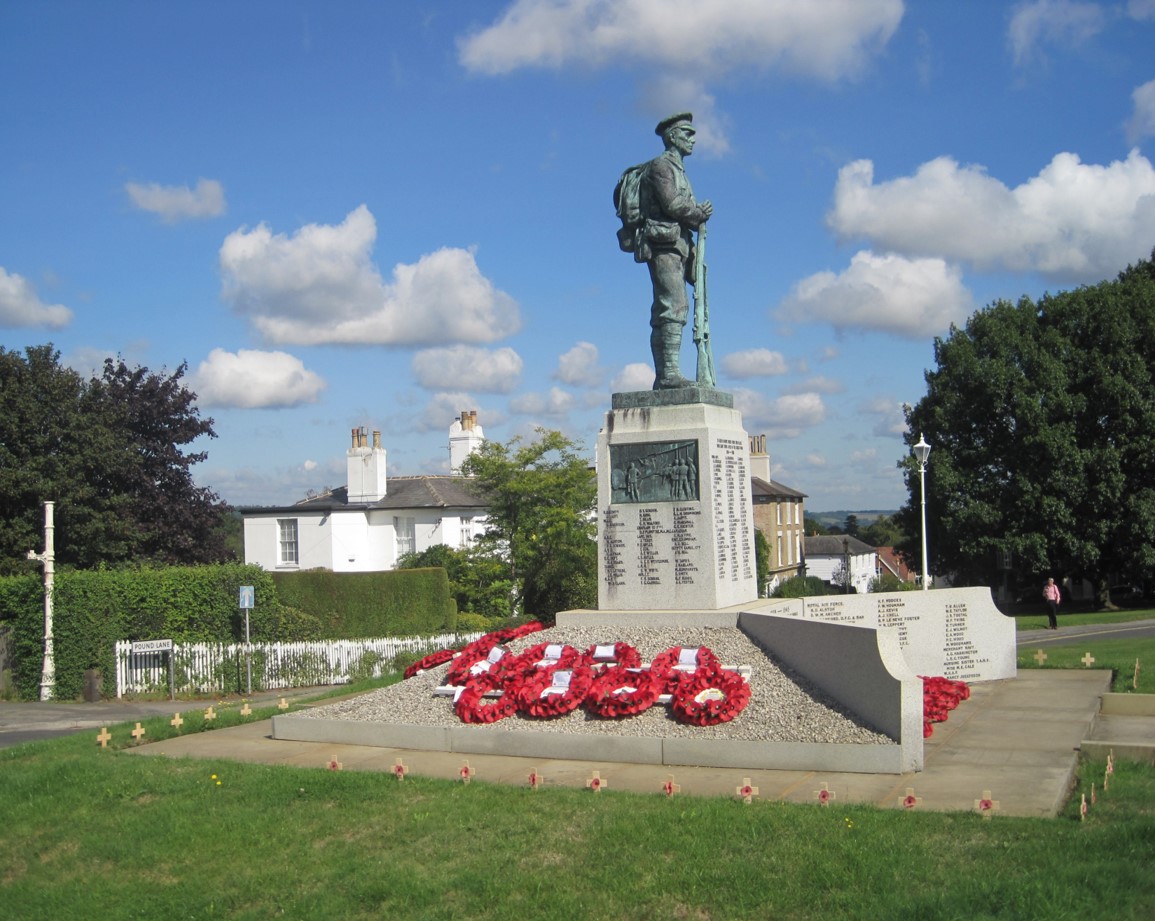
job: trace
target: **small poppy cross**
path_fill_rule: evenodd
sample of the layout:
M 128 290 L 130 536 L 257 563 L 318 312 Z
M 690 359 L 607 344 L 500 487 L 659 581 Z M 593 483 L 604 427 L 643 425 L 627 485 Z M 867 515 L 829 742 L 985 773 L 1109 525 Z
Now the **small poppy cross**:
M 994 811 L 1000 808 L 999 802 L 991 799 L 991 791 L 984 790 L 981 798 L 974 801 L 974 808 L 981 813 L 984 819 L 990 819 Z
M 662 786 L 664 794 L 668 797 L 672 797 L 681 790 L 681 786 L 674 782 L 674 775 L 670 774 Z
M 591 776 L 586 782 L 586 786 L 595 793 L 600 793 L 602 789 L 606 784 L 606 780 L 602 779 L 598 771 L 593 771 Z
M 470 783 L 474 773 L 468 761 L 464 761 L 462 766 L 459 770 L 459 775 L 463 783 L 467 785 Z
M 736 794 L 743 799 L 744 803 L 750 804 L 753 798 L 759 795 L 759 788 L 752 785 L 749 776 L 743 779 L 742 784 L 736 788 Z
M 904 796 L 899 798 L 899 805 L 904 809 L 908 810 L 913 809 L 921 804 L 922 798 L 915 795 L 913 788 L 907 787 Z
M 828 784 L 824 782 L 819 790 L 814 791 L 820 805 L 824 806 L 828 806 L 830 802 L 836 798 L 836 793 L 828 789 Z
M 246 701 L 239 712 L 242 717 L 246 717 L 251 716 L 252 710 L 248 702 Z
M 285 697 L 280 697 L 278 704 L 278 708 L 283 711 L 288 709 L 289 705 Z
M 1039 649 L 1033 657 L 1041 668 L 1048 658 L 1047 653 L 1043 649 Z
M 538 790 L 541 785 L 543 780 L 536 768 L 531 770 L 528 776 L 528 782 L 531 789 L 535 791 Z
M 342 763 L 336 758 L 332 758 L 327 764 L 327 768 L 331 771 L 341 771 L 343 767 Z
M 146 731 L 142 726 L 140 722 L 136 722 L 135 727 L 130 733 L 138 744 L 144 735 L 145 735 Z
M 217 715 L 213 707 L 210 705 L 204 712 L 204 719 L 207 723 L 216 719 Z
M 1089 651 L 1079 660 L 1088 668 L 1096 661 L 1093 655 Z
M 174 714 L 173 719 L 169 721 L 171 726 L 179 732 L 184 721 L 179 712 Z
M 102 727 L 100 732 L 97 736 L 97 741 L 101 748 L 105 749 L 112 737 L 108 732 L 107 727 Z

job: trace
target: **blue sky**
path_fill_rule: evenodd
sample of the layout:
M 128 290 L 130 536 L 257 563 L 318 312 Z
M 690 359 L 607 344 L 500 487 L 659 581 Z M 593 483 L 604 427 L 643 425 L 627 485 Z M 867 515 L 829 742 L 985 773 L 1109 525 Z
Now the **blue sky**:
M 713 201 L 708 254 L 712 335 L 720 387 L 734 394 L 749 433 L 766 433 L 775 479 L 809 494 L 809 510 L 895 508 L 906 499 L 897 461 L 906 453 L 901 405 L 922 397 L 935 339 L 985 304 L 1109 279 L 1155 247 L 1155 0 L 948 3 L 935 0 L 433 0 L 426 2 L 6 2 L 0 7 L 0 344 L 11 349 L 52 341 L 68 364 L 87 374 L 111 354 L 158 371 L 188 363 L 188 380 L 218 432 L 196 477 L 234 505 L 281 504 L 343 481 L 350 428 L 381 429 L 393 475 L 446 470 L 448 427 L 461 410 L 476 409 L 487 437 L 503 440 L 545 425 L 593 446 L 612 391 L 649 388 L 648 274 L 617 248 L 611 190 L 621 170 L 661 152 L 653 125 L 671 112 L 693 110 L 699 143 L 687 166 L 697 197 Z

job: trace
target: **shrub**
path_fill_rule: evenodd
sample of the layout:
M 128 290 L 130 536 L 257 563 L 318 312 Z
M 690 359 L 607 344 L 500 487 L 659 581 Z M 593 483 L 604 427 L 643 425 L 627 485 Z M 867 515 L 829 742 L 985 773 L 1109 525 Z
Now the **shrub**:
M 797 576 L 782 582 L 774 591 L 771 597 L 780 598 L 796 598 L 833 594 L 832 588 L 825 582 L 816 576 Z

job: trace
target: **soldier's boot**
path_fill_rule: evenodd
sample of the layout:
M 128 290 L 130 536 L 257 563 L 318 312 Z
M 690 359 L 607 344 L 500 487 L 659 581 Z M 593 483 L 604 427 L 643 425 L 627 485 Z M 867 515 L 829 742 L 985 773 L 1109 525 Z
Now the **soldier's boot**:
M 680 369 L 680 351 L 682 336 L 682 326 L 676 323 L 665 323 L 662 327 L 653 329 L 651 335 L 651 347 L 657 376 L 653 386 L 654 390 L 679 388 L 693 386 L 693 382 L 681 376 Z

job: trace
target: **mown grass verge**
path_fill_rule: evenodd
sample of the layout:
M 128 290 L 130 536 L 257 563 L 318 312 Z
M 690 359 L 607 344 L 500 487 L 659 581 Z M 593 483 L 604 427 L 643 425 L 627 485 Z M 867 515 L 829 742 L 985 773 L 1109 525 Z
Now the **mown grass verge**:
M 1074 669 L 1090 667 L 1096 669 L 1110 669 L 1113 673 L 1112 690 L 1117 693 L 1155 693 L 1155 638 L 1105 640 L 1092 639 L 1073 645 L 1061 645 L 1041 644 L 1037 646 L 1023 645 L 1018 649 L 1017 662 L 1019 668 L 1051 668 Z M 1136 660 L 1140 663 L 1137 688 L 1134 683 Z M 1040 648 L 1047 657 L 1040 665 L 1037 655 Z M 1088 652 L 1094 660 L 1088 667 L 1083 660 Z
M 912 812 L 843 805 L 832 808 L 719 798 L 672 797 L 550 788 L 539 790 L 368 773 L 140 757 L 98 749 L 89 733 L 0 751 L 0 900 L 5 918 L 456 919 L 690 918 L 695 919 L 1133 919 L 1155 917 L 1155 768 L 1118 762 L 1108 794 L 1101 793 L 1102 764 L 1084 765 L 1078 791 L 1099 780 L 1096 806 L 1079 822 L 1077 796 L 1058 820 Z

